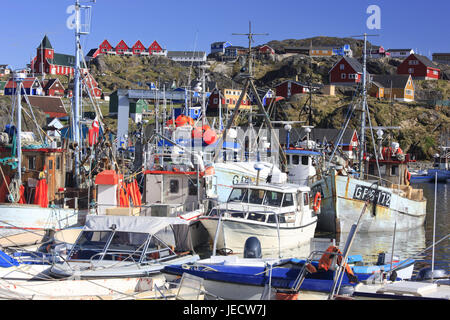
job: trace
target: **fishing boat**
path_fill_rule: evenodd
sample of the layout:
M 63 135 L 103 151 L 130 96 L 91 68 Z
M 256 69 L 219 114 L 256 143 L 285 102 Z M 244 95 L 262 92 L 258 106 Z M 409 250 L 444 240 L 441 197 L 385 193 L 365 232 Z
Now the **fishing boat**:
M 44 232 L 48 229 L 60 230 L 78 224 L 83 212 L 77 208 L 77 203 L 71 201 L 71 206 L 64 200 L 63 193 L 65 186 L 67 150 L 53 142 L 49 144 L 43 140 L 42 136 L 37 140 L 31 132 L 22 132 L 21 122 L 22 118 L 22 84 L 25 74 L 21 73 L 14 73 L 13 78 L 15 85 L 15 97 L 13 107 L 17 112 L 16 121 L 16 126 L 11 125 L 3 132 L 0 147 L 0 167 L 1 171 L 0 182 L 0 235 L 8 236 L 29 231 Z
M 427 169 L 427 174 L 432 177 L 432 182 L 437 177 L 437 182 L 447 182 L 448 179 L 450 179 L 450 165 L 449 160 L 450 156 L 450 152 L 448 151 L 450 148 L 449 146 L 440 146 L 440 152 L 434 155 L 434 161 L 433 168 Z M 447 142 L 448 144 L 448 139 Z
M 448 272 L 444 270 L 440 269 L 433 270 L 429 267 L 425 267 L 419 271 L 417 276 L 409 281 L 386 281 L 382 282 L 369 279 L 357 285 L 351 297 L 356 300 L 443 300 L 450 300 L 450 284 Z
M 273 176 L 270 183 L 258 183 L 238 184 L 234 185 L 227 202 L 214 207 L 207 215 L 200 217 L 202 223 L 218 248 L 225 248 L 237 252 L 243 252 L 245 240 L 250 236 L 254 236 L 261 240 L 263 251 L 269 251 L 299 247 L 309 242 L 313 238 L 317 222 L 317 218 L 320 208 L 320 200 L 316 198 L 313 206 L 309 187 L 283 183 L 286 179 L 281 172 L 280 176 Z
M 174 281 L 185 273 L 202 278 L 205 291 L 213 295 L 225 299 L 253 300 L 268 299 L 284 299 L 289 296 L 295 299 L 321 300 L 327 299 L 335 283 L 336 267 L 324 268 L 324 259 L 332 250 L 340 254 L 339 250 L 331 245 L 326 252 L 312 251 L 310 257 L 323 257 L 318 260 L 290 258 L 264 258 L 260 257 L 261 249 L 254 245 L 253 241 L 247 241 L 243 259 L 235 255 L 223 256 L 215 256 L 182 266 L 167 266 L 162 271 L 169 281 Z M 414 264 L 414 260 L 397 262 L 393 264 L 368 265 L 364 267 L 355 265 L 362 263 L 360 256 L 348 256 L 348 268 L 345 274 L 339 291 L 341 295 L 350 295 L 358 283 L 377 275 L 380 279 L 392 270 L 396 269 L 399 273 L 392 277 L 396 282 L 401 280 L 400 274 L 411 277 L 409 272 Z M 332 263 L 340 263 L 336 258 L 336 261 L 326 260 Z
M 366 114 L 371 125 L 370 116 L 368 111 L 366 83 L 367 79 L 366 66 L 366 57 L 364 53 L 362 98 L 362 102 L 351 105 L 352 110 L 360 105 L 361 117 L 361 131 L 359 139 L 359 151 L 358 164 L 348 160 L 344 163 L 335 163 L 334 159 L 340 138 L 337 142 L 328 162 L 328 172 L 323 174 L 320 180 L 312 184 L 311 188 L 314 193 L 320 192 L 322 196 L 322 213 L 319 218 L 318 229 L 331 232 L 348 232 L 353 222 L 357 220 L 366 198 L 370 198 L 372 209 L 372 215 L 366 215 L 360 226 L 360 232 L 380 232 L 393 230 L 395 221 L 399 231 L 411 229 L 423 226 L 426 215 L 426 199 L 423 195 L 423 190 L 413 188 L 410 184 L 410 174 L 408 170 L 408 164 L 411 160 L 409 154 L 405 155 L 397 142 L 392 142 L 390 146 L 383 146 L 383 130 L 391 128 L 387 127 L 378 127 L 377 134 L 378 144 L 375 143 L 373 131 L 377 127 L 370 127 L 374 149 L 373 154 L 365 151 Z M 349 117 L 344 127 L 343 132 L 348 123 Z M 366 34 L 364 41 L 366 45 Z

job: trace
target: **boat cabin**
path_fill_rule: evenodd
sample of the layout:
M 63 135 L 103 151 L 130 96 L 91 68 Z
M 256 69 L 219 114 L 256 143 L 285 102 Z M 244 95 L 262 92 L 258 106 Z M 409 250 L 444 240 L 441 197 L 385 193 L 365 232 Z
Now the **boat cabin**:
M 260 184 L 256 185 L 240 184 L 236 184 L 233 188 L 227 202 L 220 205 L 212 210 L 210 214 L 212 216 L 224 213 L 228 216 L 234 218 L 240 218 L 262 222 L 271 223 L 277 223 L 277 217 L 280 223 L 300 223 L 302 215 L 297 213 L 304 213 L 310 210 L 310 199 L 309 194 L 310 188 L 306 186 L 301 186 L 290 184 L 286 184 L 275 186 L 272 184 Z
M 321 153 L 314 151 L 306 150 L 299 148 L 290 148 L 285 151 L 287 162 L 287 168 L 289 180 L 292 184 L 293 183 L 306 186 L 313 182 L 315 182 L 311 180 L 316 176 L 316 171 L 315 167 L 317 163 L 317 157 L 321 157 Z
M 34 203 L 34 196 L 38 180 L 45 176 L 48 187 L 48 200 L 50 203 L 61 199 L 62 195 L 58 194 L 58 190 L 65 187 L 66 177 L 65 172 L 66 160 L 66 150 L 57 148 L 38 148 L 22 146 L 22 182 L 25 188 L 24 192 L 26 203 Z M 9 183 L 13 178 L 17 170 L 12 161 L 8 161 L 8 158 L 12 159 L 11 153 L 11 149 L 5 145 L 0 147 L 0 158 L 5 161 L 0 162 L 5 177 L 1 177 L 0 190 L 5 188 L 1 186 L 6 182 Z M 4 194 L 0 192 L 0 202 L 5 202 Z
M 189 248 L 189 244 L 175 241 L 175 236 L 170 228 L 165 230 L 167 227 L 179 224 L 183 225 L 187 223 L 177 218 L 145 217 L 111 216 L 96 216 L 88 218 L 87 222 L 68 255 L 68 261 L 81 260 L 89 260 L 128 261 L 138 263 L 145 263 L 153 260 L 164 261 L 176 256 L 177 249 L 183 249 Z M 182 244 L 180 248 L 175 247 L 178 244 Z

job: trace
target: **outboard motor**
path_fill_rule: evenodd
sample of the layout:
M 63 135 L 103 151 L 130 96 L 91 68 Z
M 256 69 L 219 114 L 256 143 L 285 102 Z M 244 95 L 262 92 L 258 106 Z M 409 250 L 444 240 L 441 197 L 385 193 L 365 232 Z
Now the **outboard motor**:
M 440 269 L 434 269 L 434 271 L 433 272 L 431 267 L 426 267 L 421 269 L 420 269 L 414 280 L 419 281 L 427 280 L 431 280 L 431 278 L 436 279 L 444 279 L 449 277 L 449 275 L 446 270 Z
M 260 241 L 255 237 L 249 237 L 246 241 L 244 247 L 244 258 L 260 258 L 262 257 L 262 253 Z

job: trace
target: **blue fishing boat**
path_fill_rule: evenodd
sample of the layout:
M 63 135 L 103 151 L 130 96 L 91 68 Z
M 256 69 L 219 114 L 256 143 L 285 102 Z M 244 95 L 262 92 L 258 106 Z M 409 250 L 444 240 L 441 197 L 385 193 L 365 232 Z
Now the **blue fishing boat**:
M 336 285 L 336 272 L 339 263 L 340 251 L 335 247 L 329 247 L 319 260 L 289 258 L 285 259 L 265 258 L 251 258 L 258 249 L 249 250 L 247 244 L 243 259 L 236 256 L 213 256 L 207 259 L 200 260 L 192 264 L 166 266 L 162 271 L 168 281 L 174 281 L 186 273 L 202 278 L 205 291 L 213 295 L 225 299 L 254 300 L 267 298 L 272 299 L 280 298 L 283 294 L 296 295 L 301 295 L 303 299 L 326 299 Z M 347 260 L 347 266 L 340 282 L 339 294 L 350 294 L 358 283 L 374 277 L 382 278 L 391 273 L 390 279 L 397 281 L 411 278 L 415 260 L 408 260 L 391 262 L 385 259 L 387 255 L 381 254 L 376 264 L 364 264 L 360 255 L 349 256 Z M 338 259 L 333 262 L 333 252 Z M 312 256 L 316 256 L 318 252 L 312 252 Z

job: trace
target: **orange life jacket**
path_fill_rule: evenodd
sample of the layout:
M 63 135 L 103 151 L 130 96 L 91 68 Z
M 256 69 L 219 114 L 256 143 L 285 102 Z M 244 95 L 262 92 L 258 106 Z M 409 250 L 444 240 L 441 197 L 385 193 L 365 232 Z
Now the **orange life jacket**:
M 322 256 L 319 261 L 318 265 L 318 269 L 328 271 L 331 266 L 333 262 L 333 258 L 337 253 L 337 262 L 340 266 L 342 263 L 342 254 L 340 250 L 335 246 L 330 246 Z M 346 273 L 350 276 L 349 279 L 351 279 L 355 278 L 355 276 L 352 270 L 348 264 L 347 265 L 346 263 L 345 268 Z M 352 282 L 354 281 L 349 281 Z

